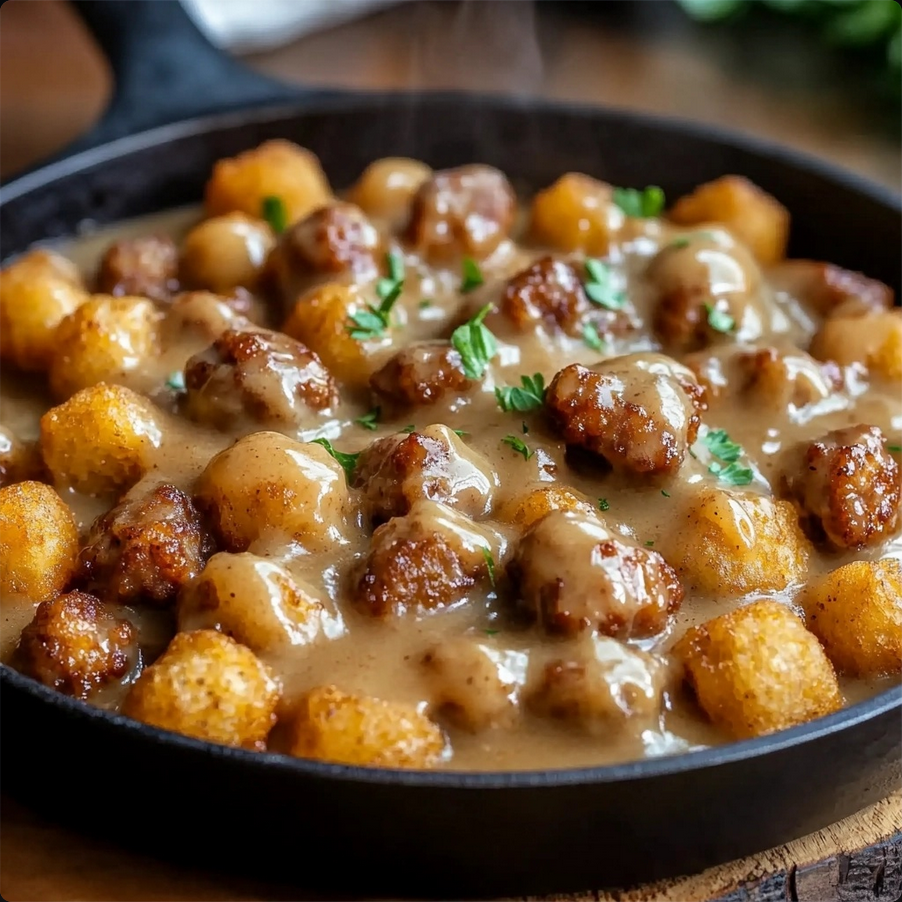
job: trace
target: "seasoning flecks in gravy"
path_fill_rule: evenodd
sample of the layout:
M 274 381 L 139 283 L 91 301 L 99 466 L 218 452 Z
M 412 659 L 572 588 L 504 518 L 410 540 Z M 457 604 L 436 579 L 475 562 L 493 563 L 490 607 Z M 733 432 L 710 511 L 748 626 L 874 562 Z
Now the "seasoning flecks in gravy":
M 568 173 L 522 208 L 504 174 L 480 164 L 439 172 L 405 158 L 375 161 L 339 200 L 310 152 L 278 140 L 215 165 L 203 206 L 105 229 L 56 249 L 33 249 L 0 273 L 0 351 L 3 360 L 0 515 L 2 660 L 55 689 L 154 725 L 218 743 L 373 766 L 486 770 L 573 767 L 670 754 L 781 729 L 829 713 L 898 681 L 902 660 L 900 501 L 902 318 L 886 285 L 826 263 L 784 259 L 790 217 L 778 201 L 738 176 L 725 176 L 666 207 L 660 190 L 615 188 L 584 175 Z

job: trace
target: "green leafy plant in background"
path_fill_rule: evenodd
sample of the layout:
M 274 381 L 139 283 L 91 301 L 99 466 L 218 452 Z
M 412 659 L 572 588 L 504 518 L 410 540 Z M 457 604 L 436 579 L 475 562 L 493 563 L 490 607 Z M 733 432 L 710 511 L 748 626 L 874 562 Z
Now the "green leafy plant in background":
M 727 19 L 755 5 L 767 7 L 780 13 L 807 20 L 813 28 L 819 29 L 825 41 L 834 46 L 854 48 L 871 48 L 882 50 L 885 56 L 888 75 L 897 89 L 902 71 L 902 8 L 898 0 L 676 0 L 692 18 L 700 21 L 713 22 Z

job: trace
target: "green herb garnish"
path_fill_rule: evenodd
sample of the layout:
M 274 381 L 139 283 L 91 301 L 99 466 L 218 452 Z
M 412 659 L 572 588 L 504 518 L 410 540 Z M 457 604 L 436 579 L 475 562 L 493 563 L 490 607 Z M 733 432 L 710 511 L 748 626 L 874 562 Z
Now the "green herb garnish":
M 432 306 L 433 301 L 430 299 L 422 299 L 419 303 L 419 309 L 423 310 L 428 308 Z
M 591 302 L 610 310 L 620 310 L 626 302 L 626 296 L 624 292 L 616 290 L 613 285 L 611 269 L 600 260 L 593 258 L 587 258 L 584 264 L 587 276 L 584 286 L 585 293 Z
M 183 372 L 179 371 L 175 371 L 169 375 L 166 381 L 166 387 L 176 392 L 184 392 L 186 387 Z
M 266 220 L 274 232 L 277 234 L 284 232 L 288 225 L 288 216 L 286 207 L 284 202 L 279 196 L 268 196 L 263 198 L 261 206 L 262 217 Z
M 649 540 L 644 543 L 645 547 L 653 547 L 655 543 L 654 542 L 653 540 Z
M 628 217 L 647 218 L 658 216 L 663 211 L 665 204 L 665 196 L 663 190 L 657 186 L 649 186 L 641 191 L 633 188 L 615 188 L 613 192 L 613 201 Z
M 893 453 L 902 453 L 902 445 L 896 444 L 887 445 L 887 450 Z
M 729 484 L 738 486 L 747 485 L 752 482 L 754 475 L 752 469 L 743 467 L 738 462 L 732 462 L 725 465 L 718 462 L 713 462 L 708 468 L 709 472 L 717 476 L 720 480 Z
M 689 238 L 685 237 L 680 237 L 671 242 L 668 247 L 672 249 L 683 249 L 689 246 L 691 242 Z
M 490 303 L 481 308 L 473 319 L 455 329 L 451 337 L 451 343 L 461 356 L 464 373 L 469 380 L 481 380 L 490 360 L 497 354 L 497 343 L 493 333 L 482 323 L 492 308 Z
M 733 332 L 736 326 L 735 319 L 727 312 L 717 308 L 710 304 L 705 304 L 704 307 L 706 311 L 708 325 L 714 330 L 721 333 L 726 334 Z
M 453 429 L 455 430 L 451 430 L 459 437 L 462 438 L 470 433 L 466 432 L 468 431 L 457 429 Z
M 509 434 L 502 439 L 502 443 L 509 445 L 515 452 L 521 454 L 525 460 L 529 460 L 533 456 L 534 451 L 530 450 L 523 440 L 515 435 Z
M 507 412 L 514 410 L 521 412 L 527 412 L 541 407 L 544 402 L 546 389 L 543 374 L 536 373 L 532 376 L 520 376 L 521 387 L 501 387 L 495 389 L 496 398 L 502 411 Z
M 596 351 L 601 352 L 605 352 L 607 345 L 600 336 L 596 327 L 592 323 L 588 323 L 583 327 L 582 334 L 583 340 L 587 346 Z
M 375 430 L 382 410 L 377 406 L 365 414 L 355 419 L 354 422 L 369 430 Z
M 493 636 L 498 634 L 500 630 L 491 629 L 487 629 L 484 631 L 487 636 Z
M 345 471 L 346 475 L 349 480 L 353 477 L 354 472 L 356 468 L 360 453 L 349 454 L 338 451 L 334 448 L 329 440 L 324 438 L 318 438 L 311 440 L 315 443 L 322 445 L 327 451 L 342 467 Z
M 416 429 L 415 425 L 411 424 L 402 428 L 400 431 L 407 434 L 412 434 Z
M 468 293 L 484 284 L 484 278 L 478 263 L 470 257 L 465 257 L 462 262 L 462 279 L 459 291 L 464 294 Z
M 667 498 L 671 497 L 670 493 L 663 489 L 661 491 L 661 495 Z
M 487 568 L 491 584 L 494 588 L 495 584 L 495 564 L 492 553 L 489 548 L 482 546 L 481 549 Z
M 351 315 L 347 329 L 354 340 L 365 340 L 380 337 L 389 324 L 389 313 L 402 292 L 404 284 L 404 275 L 403 258 L 398 254 L 389 251 L 386 255 L 386 262 L 389 273 L 389 277 L 379 279 L 376 285 L 376 293 L 380 300 L 379 306 L 368 305 L 363 310 Z
M 734 462 L 742 455 L 742 448 L 739 444 L 732 441 L 725 430 L 713 430 L 706 433 L 702 440 L 704 444 L 713 456 L 725 462 Z
M 607 499 L 603 498 L 598 498 L 598 504 L 599 510 L 603 512 L 610 510 L 610 505 Z

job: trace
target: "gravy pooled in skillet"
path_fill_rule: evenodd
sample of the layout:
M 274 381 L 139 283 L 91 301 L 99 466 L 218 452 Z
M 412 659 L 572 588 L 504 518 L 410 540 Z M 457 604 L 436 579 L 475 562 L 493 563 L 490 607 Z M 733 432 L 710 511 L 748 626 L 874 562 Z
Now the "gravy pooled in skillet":
M 724 176 L 667 206 L 659 188 L 616 188 L 582 174 L 568 173 L 522 206 L 504 174 L 483 164 L 438 171 L 406 158 L 374 161 L 350 190 L 336 196 L 311 152 L 276 140 L 214 166 L 202 212 L 182 211 L 107 229 L 57 249 L 32 249 L 0 272 L 0 350 L 3 366 L 0 448 L 0 577 L 4 662 L 59 691 L 156 726 L 217 743 L 370 766 L 484 770 L 573 767 L 661 755 L 773 732 L 829 713 L 897 682 L 902 664 L 902 479 L 902 318 L 888 286 L 825 262 L 785 259 L 790 216 L 777 200 L 739 176 Z

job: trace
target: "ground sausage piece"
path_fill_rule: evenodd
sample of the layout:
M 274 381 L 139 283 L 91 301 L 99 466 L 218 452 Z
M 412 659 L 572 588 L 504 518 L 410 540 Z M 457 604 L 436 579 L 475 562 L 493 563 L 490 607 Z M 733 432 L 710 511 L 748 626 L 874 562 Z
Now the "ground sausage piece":
M 834 314 L 849 315 L 873 311 L 879 312 L 891 308 L 893 303 L 893 291 L 884 283 L 832 264 L 807 260 L 785 260 L 768 271 L 768 278 L 776 288 L 801 301 L 808 309 L 821 316 L 830 316 Z
M 553 423 L 567 444 L 580 446 L 604 458 L 616 469 L 637 474 L 673 473 L 680 468 L 687 449 L 695 439 L 700 425 L 700 413 L 705 409 L 704 392 L 691 371 L 670 358 L 655 354 L 632 354 L 606 360 L 591 369 L 575 363 L 557 373 L 546 392 L 546 408 Z
M 377 523 L 406 514 L 417 500 L 424 499 L 439 501 L 472 517 L 484 516 L 489 512 L 498 478 L 487 460 L 467 446 L 445 425 L 433 425 L 417 433 L 392 435 L 375 441 L 361 453 L 355 472 L 353 485 L 363 490 L 366 510 L 371 520 Z
M 802 511 L 804 523 L 811 534 L 838 549 L 860 548 L 880 543 L 898 525 L 900 506 L 900 467 L 886 447 L 884 436 L 878 427 L 861 424 L 830 432 L 819 440 L 803 446 L 800 464 L 786 478 L 788 487 Z
M 22 672 L 59 691 L 80 698 L 86 698 L 104 683 L 124 677 L 138 663 L 137 633 L 129 621 L 115 617 L 105 605 L 92 595 L 75 591 L 40 604 L 31 623 L 23 630 L 17 652 L 17 666 Z
M 585 629 L 622 639 L 655 635 L 666 627 L 670 616 L 681 604 L 684 592 L 676 573 L 658 552 L 629 544 L 617 538 L 594 517 L 583 513 L 559 510 L 548 514 L 527 531 L 521 540 L 507 571 L 517 592 L 518 603 L 529 619 L 535 619 L 550 634 L 576 635 Z
M 185 366 L 186 410 L 194 419 L 228 427 L 244 414 L 259 422 L 278 422 L 296 426 L 310 409 L 318 411 L 336 404 L 338 399 L 337 387 L 334 380 L 317 355 L 295 339 L 281 333 L 254 329 L 245 331 L 229 330 L 221 334 L 210 347 L 190 358 Z
M 118 241 L 110 246 L 102 257 L 97 276 L 97 292 L 117 296 L 143 296 L 157 301 L 168 302 L 179 289 L 178 274 L 178 251 L 172 239 L 168 236 L 152 235 Z
M 191 500 L 175 486 L 163 483 L 141 497 L 124 501 L 94 522 L 80 556 L 80 579 L 104 598 L 125 603 L 140 601 L 161 605 L 171 604 L 181 586 L 202 570 L 213 549 L 209 537 Z
M 459 604 L 480 587 L 489 588 L 490 578 L 487 556 L 490 542 L 472 521 L 442 504 L 430 501 L 417 501 L 406 516 L 394 518 L 374 531 L 370 551 L 356 576 L 353 593 L 354 601 L 360 609 L 376 617 L 403 614 L 409 610 L 433 610 Z
M 658 715 L 661 710 L 666 680 L 666 670 L 658 658 L 610 637 L 585 634 L 563 649 L 553 660 L 543 663 L 530 678 L 524 700 L 529 709 L 535 714 L 561 720 L 596 734 L 608 733 L 612 727 L 633 718 L 643 721 Z
M 352 274 L 357 281 L 371 279 L 378 273 L 382 240 L 376 228 L 361 209 L 350 203 L 338 201 L 316 210 L 287 229 L 281 236 L 266 265 L 266 280 L 274 280 L 286 301 L 293 301 L 300 292 L 310 286 L 310 278 L 319 276 L 330 277 L 346 273 Z
M 576 334 L 581 320 L 591 307 L 577 271 L 567 263 L 546 255 L 515 276 L 507 283 L 501 298 L 500 309 L 519 329 L 524 330 L 541 323 L 570 334 Z
M 414 197 L 406 237 L 417 250 L 436 264 L 449 263 L 464 256 L 482 259 L 491 254 L 510 233 L 516 212 L 516 197 L 505 175 L 495 168 L 483 165 L 468 165 L 436 172 L 422 184 Z
M 447 393 L 458 395 L 465 392 L 477 383 L 468 379 L 464 373 L 460 355 L 447 341 L 426 341 L 409 345 L 390 358 L 387 363 L 370 377 L 370 386 L 376 393 L 400 406 L 416 406 L 436 403 Z

